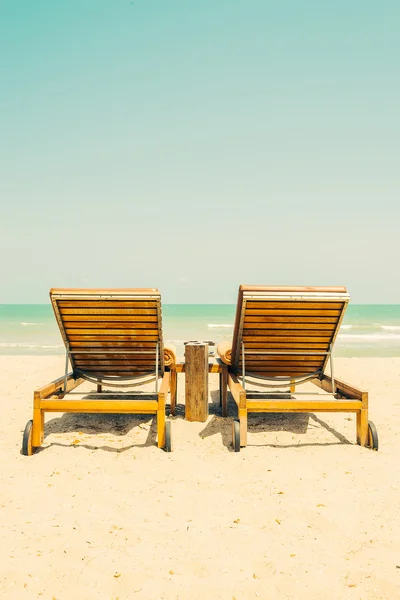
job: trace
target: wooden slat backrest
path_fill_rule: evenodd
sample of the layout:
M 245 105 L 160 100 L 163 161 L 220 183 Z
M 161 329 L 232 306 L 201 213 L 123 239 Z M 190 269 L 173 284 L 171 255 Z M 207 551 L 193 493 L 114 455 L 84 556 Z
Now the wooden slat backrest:
M 159 352 L 159 362 L 158 369 L 161 376 L 164 370 L 161 304 L 161 296 L 156 288 L 142 288 L 138 289 L 50 289 L 50 297 L 63 340 L 70 351 L 71 365 L 74 371 L 79 371 L 93 377 L 134 377 L 156 372 L 156 347 L 158 342 Z
M 349 298 L 346 287 L 298 287 L 246 286 L 242 285 L 239 290 L 232 349 L 232 364 L 235 371 L 242 372 L 242 341 L 245 349 L 245 371 L 269 377 L 302 377 L 316 372 L 323 373 L 328 359 L 327 354 L 317 354 L 328 352 L 337 335 Z

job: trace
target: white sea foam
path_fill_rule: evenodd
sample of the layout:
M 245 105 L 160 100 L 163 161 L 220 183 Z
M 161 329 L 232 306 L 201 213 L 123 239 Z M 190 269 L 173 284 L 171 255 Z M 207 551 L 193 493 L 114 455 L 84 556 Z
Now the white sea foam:
M 46 348 L 64 348 L 64 345 L 62 344 L 58 344 L 60 345 L 43 345 L 37 347 Z
M 208 324 L 208 328 L 233 328 L 233 324 Z
M 352 325 L 341 325 L 340 329 L 343 330 L 347 330 L 352 328 L 354 326 Z
M 377 334 L 379 333 L 373 334 L 340 334 L 339 332 L 338 336 L 339 338 L 349 340 L 381 340 L 390 341 L 396 339 L 400 339 L 400 335 Z
M 20 322 L 22 323 L 18 323 L 23 326 L 40 325 L 40 323 L 34 322 Z
M 400 326 L 388 326 L 382 325 L 381 328 L 387 330 L 400 330 Z

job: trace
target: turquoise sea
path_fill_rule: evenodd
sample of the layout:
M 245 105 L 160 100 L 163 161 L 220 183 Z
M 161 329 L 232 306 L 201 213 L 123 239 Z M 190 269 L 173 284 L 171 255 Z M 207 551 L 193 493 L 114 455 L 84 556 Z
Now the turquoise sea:
M 400 305 L 386 305 L 349 305 L 335 347 L 335 355 L 351 357 L 374 356 L 400 356 Z M 64 348 L 54 316 L 51 305 L 8 304 L 0 306 L 0 355 L 46 355 L 63 354 Z M 183 356 L 183 342 L 190 340 L 211 340 L 217 342 L 231 339 L 236 305 L 193 305 L 167 305 L 163 304 L 163 325 L 165 340 L 172 341 L 176 344 L 179 356 Z

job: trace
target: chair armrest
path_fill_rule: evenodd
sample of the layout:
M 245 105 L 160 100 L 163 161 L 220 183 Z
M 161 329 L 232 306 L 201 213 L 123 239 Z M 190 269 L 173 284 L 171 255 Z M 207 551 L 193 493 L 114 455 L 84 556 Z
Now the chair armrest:
M 246 392 L 235 375 L 231 373 L 228 373 L 228 385 L 234 399 L 238 407 L 245 408 L 246 404 Z

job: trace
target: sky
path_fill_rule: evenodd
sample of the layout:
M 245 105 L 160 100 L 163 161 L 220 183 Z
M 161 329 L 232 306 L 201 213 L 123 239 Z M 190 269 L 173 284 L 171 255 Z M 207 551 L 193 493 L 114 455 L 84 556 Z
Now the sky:
M 0 303 L 47 303 L 49 287 L 159 287 L 165 303 L 235 303 L 239 284 L 304 285 L 346 285 L 355 303 L 400 303 L 400 279 L 398 275 L 400 227 L 400 35 L 400 5 L 399 1 L 341 0 L 326 2 L 315 0 L 43 0 L 0 0 Z

